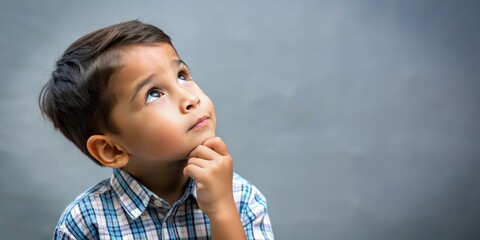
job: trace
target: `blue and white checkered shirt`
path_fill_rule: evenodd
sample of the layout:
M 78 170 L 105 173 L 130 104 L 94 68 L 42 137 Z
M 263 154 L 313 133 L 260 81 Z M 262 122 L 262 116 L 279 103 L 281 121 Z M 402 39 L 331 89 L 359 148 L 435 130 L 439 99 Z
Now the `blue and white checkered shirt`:
M 126 172 L 115 168 L 112 177 L 101 182 L 80 195 L 77 199 L 66 208 L 59 221 L 55 230 L 54 239 L 211 239 L 209 218 L 199 208 L 196 199 L 195 183 L 190 178 L 183 197 L 172 206 L 142 185 Z M 245 232 L 248 239 L 274 239 L 270 221 L 267 211 L 267 201 L 257 188 L 235 173 L 233 179 L 233 193 Z

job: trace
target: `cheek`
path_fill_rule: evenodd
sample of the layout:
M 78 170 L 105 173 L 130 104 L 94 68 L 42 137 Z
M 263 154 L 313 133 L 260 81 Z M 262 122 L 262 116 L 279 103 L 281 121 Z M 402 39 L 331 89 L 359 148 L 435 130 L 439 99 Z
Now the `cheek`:
M 147 148 L 144 152 L 140 152 L 146 154 L 146 158 L 160 159 L 171 160 L 178 158 L 183 157 L 182 151 L 180 151 L 182 146 L 182 141 L 186 135 L 177 129 L 171 126 L 169 127 L 159 127 L 149 134 L 149 139 L 146 140 L 149 142 L 145 142 L 144 147 Z
M 143 121 L 132 124 L 128 129 L 128 134 L 124 137 L 129 140 L 126 147 L 126 149 L 130 155 L 146 159 L 169 159 L 177 157 L 178 153 L 176 151 L 181 144 L 185 136 L 185 127 L 180 119 L 167 115 L 170 117 L 166 118 L 160 116 L 149 118 L 152 121 Z
M 208 108 L 212 115 L 211 114 L 211 119 L 213 122 L 216 128 L 216 115 L 215 108 L 213 102 L 209 99 L 211 98 L 206 97 L 205 101 L 206 103 L 207 108 Z

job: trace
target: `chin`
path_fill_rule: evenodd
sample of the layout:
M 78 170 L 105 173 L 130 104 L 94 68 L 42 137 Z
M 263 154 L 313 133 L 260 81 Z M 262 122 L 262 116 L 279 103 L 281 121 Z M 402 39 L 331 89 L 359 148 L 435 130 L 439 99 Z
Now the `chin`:
M 210 133 L 207 133 L 199 138 L 199 141 L 197 145 L 203 144 L 207 139 L 212 138 L 216 136 L 214 132 Z
M 206 132 L 196 137 L 194 141 L 192 141 L 193 148 L 197 147 L 199 145 L 203 144 L 207 139 L 215 137 L 215 132 Z

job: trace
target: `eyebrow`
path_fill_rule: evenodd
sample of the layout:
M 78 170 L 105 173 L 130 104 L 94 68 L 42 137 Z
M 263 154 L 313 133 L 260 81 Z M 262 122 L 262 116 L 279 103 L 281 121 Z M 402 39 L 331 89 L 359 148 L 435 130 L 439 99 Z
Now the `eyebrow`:
M 146 85 L 153 81 L 153 77 L 154 78 L 156 74 L 154 73 L 150 75 L 145 79 L 140 82 L 135 86 L 134 93 L 130 101 L 131 102 L 134 100 L 140 90 Z M 179 59 L 174 59 L 173 62 L 175 62 L 178 68 L 179 67 L 182 65 L 184 65 L 188 68 L 189 68 L 188 66 L 183 60 Z
M 188 68 L 190 68 L 188 66 L 183 60 L 179 59 L 175 59 L 173 60 L 177 65 L 177 67 L 181 67 L 179 66 L 184 65 Z
M 154 78 L 156 74 L 154 73 L 150 75 L 145 79 L 140 82 L 135 86 L 134 93 L 130 101 L 132 102 L 137 95 L 140 90 L 146 85 L 153 81 L 153 77 Z

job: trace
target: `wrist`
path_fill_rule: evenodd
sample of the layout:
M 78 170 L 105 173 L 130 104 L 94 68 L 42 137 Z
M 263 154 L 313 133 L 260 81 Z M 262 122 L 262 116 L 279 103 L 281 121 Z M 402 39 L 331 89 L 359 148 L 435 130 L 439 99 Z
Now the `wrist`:
M 222 220 L 222 221 L 230 218 L 234 216 L 237 217 L 239 216 L 238 210 L 234 200 L 232 195 L 232 197 L 216 204 L 216 206 L 212 208 L 207 212 L 206 213 L 211 221 L 218 220 Z
M 218 208 L 218 211 L 211 212 L 208 216 L 210 221 L 211 230 L 213 239 L 245 240 L 246 238 L 245 232 L 241 221 L 239 212 L 235 203 L 232 196 L 232 200 L 228 202 L 225 202 L 222 208 Z

